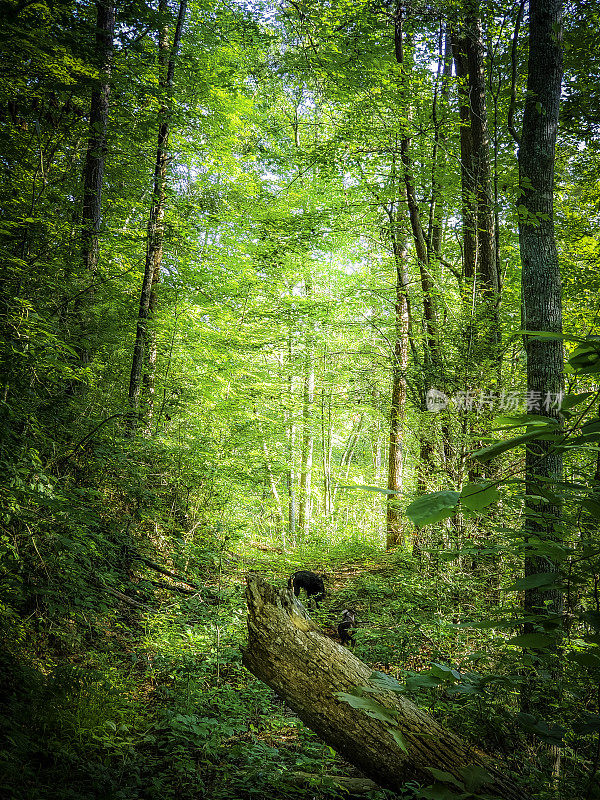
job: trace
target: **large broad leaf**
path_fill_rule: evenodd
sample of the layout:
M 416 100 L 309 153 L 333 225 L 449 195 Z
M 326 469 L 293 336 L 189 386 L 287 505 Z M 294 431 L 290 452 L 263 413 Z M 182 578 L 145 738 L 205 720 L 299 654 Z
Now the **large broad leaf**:
M 540 633 L 529 633 L 525 634 L 519 635 L 508 640 L 507 644 L 513 645 L 528 649 L 533 649 L 533 650 L 550 648 L 555 642 L 555 638 L 549 635 Z
M 419 674 L 407 677 L 406 682 L 407 689 L 410 691 L 418 691 L 421 689 L 437 688 L 442 683 L 442 679 L 435 677 L 430 674 Z
M 397 727 L 391 727 L 387 726 L 386 729 L 398 745 L 402 751 L 408 754 L 408 750 L 406 744 L 402 735 Z
M 569 660 L 573 661 L 595 673 L 600 672 L 600 651 L 597 647 L 592 650 L 571 652 L 568 655 Z
M 539 573 L 526 576 L 526 577 L 517 579 L 506 591 L 520 591 L 528 589 L 543 587 L 545 589 L 556 588 L 560 588 L 561 584 L 561 577 L 559 573 L 554 572 L 550 573 Z
M 549 744 L 556 745 L 561 745 L 566 729 L 561 726 L 554 726 L 550 727 L 547 722 L 530 714 L 521 712 L 516 715 L 517 720 L 524 729 L 535 734 L 539 738 Z
M 570 366 L 579 374 L 591 374 L 600 372 L 600 339 L 596 338 L 588 340 L 577 346 L 569 359 Z
M 568 410 L 578 405 L 593 396 L 595 394 L 592 392 L 583 392 L 585 393 L 574 394 L 576 395 L 569 394 L 564 396 L 562 400 L 560 408 L 563 412 Z
M 371 687 L 360 687 L 365 691 L 384 692 L 388 691 L 398 693 L 402 693 L 405 691 L 405 687 L 397 681 L 394 677 L 378 671 L 375 671 L 370 675 L 369 680 Z
M 523 414 L 499 416 L 492 420 L 492 425 L 500 429 L 523 427 L 536 427 L 550 424 L 556 426 L 560 425 L 558 421 L 544 415 L 521 413 Z
M 463 489 L 460 496 L 461 504 L 471 511 L 476 512 L 480 511 L 494 503 L 500 498 L 500 494 L 494 485 L 488 484 L 469 483 Z
M 561 434 L 560 429 L 557 428 L 553 420 L 549 420 L 547 425 L 538 427 L 535 431 L 516 437 L 498 442 L 475 451 L 473 455 L 481 461 L 486 462 L 509 450 L 535 439 L 552 441 L 558 438 Z
M 588 340 L 584 337 L 578 336 L 571 334 L 566 334 L 557 332 L 541 331 L 520 330 L 515 333 L 520 336 L 527 335 L 540 340 L 552 340 L 569 341 L 582 343 Z
M 600 503 L 597 499 L 593 498 L 588 498 L 582 502 L 582 506 L 586 509 L 591 516 L 597 519 L 600 519 Z
M 456 670 L 446 665 L 433 663 L 430 670 L 430 674 L 443 680 L 450 682 L 454 682 L 461 679 L 460 673 Z
M 581 735 L 585 735 L 591 733 L 600 733 L 600 715 L 587 712 L 583 712 L 583 719 L 573 724 L 573 729 L 576 734 Z
M 410 504 L 406 510 L 406 514 L 413 522 L 417 527 L 436 523 L 453 515 L 456 510 L 460 496 L 458 492 L 450 490 L 446 490 L 428 494 L 418 498 Z
M 477 765 L 470 765 L 461 769 L 461 774 L 464 776 L 466 787 L 470 792 L 475 792 L 483 786 L 492 783 L 493 779 L 489 773 L 481 766 Z
M 398 491 L 380 487 L 368 485 L 337 485 L 336 489 L 343 489 L 350 490 L 355 489 L 380 493 L 386 495 L 396 495 L 400 494 Z
M 381 721 L 392 725 L 396 725 L 396 716 L 393 711 L 385 707 L 376 701 L 369 697 L 358 697 L 354 695 L 343 692 L 336 692 L 334 696 L 347 703 L 353 708 L 361 710 L 370 716 Z
M 585 611 L 581 616 L 585 621 L 597 630 L 600 630 L 600 612 L 591 610 L 589 611 Z
M 464 789 L 464 785 L 451 774 L 447 772 L 431 767 L 427 767 L 427 769 L 432 775 L 435 779 L 443 783 L 448 783 L 453 785 L 460 789 Z

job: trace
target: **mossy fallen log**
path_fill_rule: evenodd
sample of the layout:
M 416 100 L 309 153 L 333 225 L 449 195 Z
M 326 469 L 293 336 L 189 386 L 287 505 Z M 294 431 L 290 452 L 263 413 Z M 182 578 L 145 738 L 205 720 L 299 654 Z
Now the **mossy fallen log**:
M 390 692 L 376 695 L 376 701 L 384 708 L 378 718 L 350 705 L 338 696 L 368 685 L 373 670 L 346 648 L 324 635 L 289 590 L 275 588 L 256 575 L 248 575 L 246 597 L 248 608 L 248 646 L 243 649 L 243 664 L 257 677 L 278 693 L 303 722 L 348 761 L 381 786 L 399 792 L 409 778 L 416 777 L 430 784 L 437 771 L 444 773 L 451 789 L 483 781 L 477 790 L 481 796 L 501 798 L 505 800 L 527 800 L 527 794 L 513 783 L 506 767 L 447 729 L 401 694 Z

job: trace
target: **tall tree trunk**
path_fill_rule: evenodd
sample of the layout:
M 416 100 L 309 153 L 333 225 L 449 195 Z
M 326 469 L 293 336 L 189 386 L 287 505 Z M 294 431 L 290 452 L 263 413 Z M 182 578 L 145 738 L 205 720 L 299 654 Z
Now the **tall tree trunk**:
M 436 194 L 440 193 L 436 177 L 437 172 L 435 163 L 432 172 L 432 199 L 429 218 L 429 230 L 427 236 L 423 227 L 416 192 L 410 150 L 410 137 L 407 130 L 400 143 L 404 189 L 413 240 L 419 268 L 426 336 L 423 345 L 424 358 L 422 382 L 423 407 L 428 389 L 442 378 L 437 319 L 433 296 L 433 281 L 430 271 L 430 257 L 434 240 L 438 256 L 441 242 L 441 221 L 440 208 L 436 206 Z M 391 419 L 388 489 L 398 491 L 401 486 L 401 451 L 397 450 L 400 431 L 398 415 L 395 410 L 397 401 L 404 406 L 406 402 L 406 369 L 408 362 L 408 341 L 410 337 L 410 312 L 407 295 L 408 277 L 404 263 L 406 254 L 400 255 L 398 240 L 394 237 L 394 252 L 397 268 L 402 265 L 403 274 L 398 270 L 396 317 L 397 321 L 396 348 L 399 344 L 399 333 L 406 338 L 400 357 L 402 361 L 402 387 L 398 382 L 400 375 L 393 375 L 392 421 Z M 399 5 L 396 12 L 394 36 L 396 62 L 405 68 L 404 39 L 402 10 Z M 389 519 L 397 516 L 397 501 L 392 497 L 388 503 L 388 546 L 394 546 L 394 529 L 398 528 L 399 520 Z M 409 76 L 404 69 L 401 90 L 409 104 Z M 436 138 L 434 144 L 434 158 L 437 158 L 439 143 L 439 128 L 436 128 Z M 429 445 L 421 441 L 420 456 L 427 456 Z M 419 474 L 430 467 L 430 458 L 425 463 L 421 463 L 418 468 Z M 437 114 L 437 93 L 434 97 L 434 115 Z M 418 553 L 418 543 L 415 538 L 414 544 L 415 552 Z M 403 317 L 398 330 L 398 313 Z M 446 78 L 448 70 L 446 64 L 444 71 Z
M 553 210 L 555 147 L 557 133 L 562 75 L 562 0 L 530 0 L 529 52 L 527 90 L 519 155 L 520 194 L 519 237 L 522 266 L 522 290 L 525 330 L 562 333 L 562 305 L 560 272 L 554 233 Z M 562 455 L 549 449 L 548 442 L 534 441 L 527 447 L 526 460 L 526 505 L 525 538 L 533 540 L 531 553 L 525 557 L 525 575 L 558 572 L 559 564 L 551 555 L 539 556 L 539 540 L 552 542 L 559 538 L 561 510 L 554 503 L 538 501 L 540 482 L 560 481 L 562 474 Z M 563 391 L 563 341 L 525 336 L 527 360 L 527 386 L 530 397 L 544 397 Z M 526 615 L 542 616 L 561 613 L 562 601 L 559 590 L 526 589 L 524 604 Z M 558 681 L 544 689 L 540 682 L 524 684 L 521 697 L 523 709 L 541 708 L 556 700 Z M 541 407 L 537 413 L 558 419 L 559 411 Z M 527 623 L 526 630 L 531 632 L 534 623 Z M 532 698 L 534 693 L 540 700 L 535 703 Z
M 91 94 L 90 111 L 89 134 L 83 177 L 83 192 L 81 238 L 81 253 L 84 266 L 91 276 L 95 276 L 99 255 L 99 238 L 101 222 L 101 203 L 105 162 L 107 150 L 107 131 L 109 111 L 110 81 L 112 64 L 115 12 L 113 0 L 97 0 L 96 51 L 100 76 Z
M 313 422 L 315 378 L 314 361 L 314 346 L 312 326 L 312 321 L 308 321 L 311 327 L 307 333 L 306 340 L 304 387 L 303 404 L 303 427 L 302 456 L 300 480 L 300 495 L 299 526 L 303 536 L 308 534 L 311 521 L 311 488 L 314 441 Z M 312 279 L 307 278 L 305 282 L 305 292 L 307 297 L 312 296 Z
M 288 528 L 289 540 L 294 547 L 296 543 L 296 489 L 295 482 L 296 480 L 294 466 L 296 430 L 294 415 L 294 405 L 292 359 L 293 355 L 292 328 L 290 321 L 288 336 L 288 368 L 287 391 L 288 395 L 287 412 L 288 473 L 287 477 L 288 487 Z
M 168 6 L 166 0 L 161 0 L 159 10 L 163 22 L 159 39 L 159 53 L 160 85 L 164 98 L 159 114 L 158 142 L 153 181 L 153 193 L 148 225 L 145 269 L 141 292 L 129 387 L 129 397 L 131 428 L 135 427 L 136 417 L 139 411 L 141 387 L 145 353 L 148 340 L 148 330 L 149 320 L 156 309 L 156 286 L 159 281 L 163 250 L 167 163 L 171 108 L 170 95 L 173 84 L 175 64 L 180 44 L 187 7 L 187 0 L 181 0 L 172 46 L 169 53 L 169 27 L 167 18 Z M 147 383 L 149 392 L 153 394 L 153 380 L 154 368 L 152 364 Z
M 443 118 L 439 108 L 441 99 L 443 108 L 443 104 L 447 103 L 450 79 L 452 74 L 452 55 L 450 34 L 448 28 L 444 33 L 440 29 L 440 39 L 438 63 L 438 75 L 435 85 L 432 109 L 432 119 L 434 127 L 434 142 L 432 152 L 431 186 L 432 186 L 427 237 L 427 244 L 428 260 L 430 264 L 434 257 L 440 258 L 442 245 L 443 218 L 442 209 L 443 193 L 441 179 L 445 165 L 444 150 L 440 150 L 440 144 L 444 143 L 445 137 L 443 133 Z
M 471 116 L 468 81 L 468 66 L 464 40 L 453 34 L 452 41 L 452 47 L 458 85 L 458 92 L 460 127 L 461 175 L 461 202 L 462 208 L 463 270 L 465 277 L 470 284 L 474 281 L 477 270 L 477 238 L 476 233 L 477 225 L 473 155 L 473 146 L 471 126 Z
M 324 386 L 321 392 L 321 409 L 322 451 L 323 487 L 323 509 L 325 517 L 330 518 L 332 511 L 331 463 L 332 447 L 331 395 L 331 392 L 327 393 Z
M 472 150 L 473 167 L 476 184 L 477 210 L 478 269 L 481 283 L 495 309 L 500 288 L 496 258 L 492 180 L 487 112 L 484 49 L 479 6 L 478 0 L 466 0 L 466 30 L 465 45 L 468 68 L 468 78 L 471 119 Z
M 406 264 L 407 249 L 404 241 L 399 241 L 399 232 L 392 228 L 393 236 L 392 240 L 396 273 L 395 332 L 395 340 L 392 367 L 392 394 L 391 399 L 388 462 L 388 479 L 387 488 L 396 494 L 389 495 L 387 503 L 386 526 L 386 545 L 388 549 L 404 543 L 404 531 L 403 516 L 399 506 L 399 496 L 403 483 L 403 442 L 407 392 L 406 375 L 408 364 L 410 325 L 410 313 L 408 293 L 408 272 Z
M 487 110 L 484 50 L 479 4 L 479 0 L 463 0 L 464 17 L 462 37 L 453 36 L 453 48 L 459 87 L 459 95 L 461 126 L 461 165 L 463 224 L 463 259 L 465 276 L 472 282 L 469 314 L 474 317 L 473 323 L 476 327 L 476 340 L 479 344 L 477 359 L 498 363 L 500 282 L 496 251 L 495 216 Z
M 261 443 L 261 448 L 263 453 L 267 475 L 271 492 L 276 506 L 278 522 L 280 522 L 284 549 L 286 548 L 284 514 L 280 496 L 277 487 L 277 483 L 272 466 L 271 458 L 261 424 L 257 420 L 257 425 Z M 258 418 L 257 410 L 255 408 L 255 416 Z

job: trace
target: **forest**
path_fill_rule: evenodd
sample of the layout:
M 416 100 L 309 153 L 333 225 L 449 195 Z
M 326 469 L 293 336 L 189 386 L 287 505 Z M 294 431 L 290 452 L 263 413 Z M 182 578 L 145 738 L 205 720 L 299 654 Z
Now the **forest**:
M 11 800 L 307 800 L 368 797 L 372 800 L 600 800 L 600 0 L 0 0 L 0 793 Z

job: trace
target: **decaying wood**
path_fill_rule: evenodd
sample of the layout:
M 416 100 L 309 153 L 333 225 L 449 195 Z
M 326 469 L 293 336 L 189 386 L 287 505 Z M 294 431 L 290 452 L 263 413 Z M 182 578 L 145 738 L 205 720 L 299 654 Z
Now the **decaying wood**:
M 373 781 L 367 778 L 360 778 L 334 775 L 322 776 L 300 771 L 286 774 L 286 780 L 292 783 L 300 786 L 313 785 L 321 781 L 325 782 L 325 779 L 343 788 L 349 796 L 366 794 L 378 790 L 378 785 Z
M 350 692 L 358 687 L 368 685 L 373 670 L 347 649 L 322 634 L 298 600 L 286 589 L 277 589 L 255 574 L 247 577 L 246 597 L 249 611 L 248 620 L 249 642 L 243 653 L 243 664 L 257 677 L 275 690 L 309 727 L 346 759 L 381 786 L 400 792 L 407 778 L 415 776 L 431 781 L 430 768 L 447 772 L 460 781 L 464 780 L 463 769 L 476 766 L 485 769 L 492 781 L 481 790 L 488 796 L 512 800 L 526 800 L 526 795 L 507 778 L 507 768 L 498 765 L 488 756 L 443 727 L 401 694 L 389 693 L 376 695 L 376 700 L 392 712 L 407 750 L 403 751 L 382 722 L 338 699 L 336 692 Z

